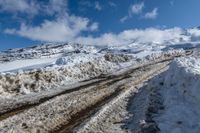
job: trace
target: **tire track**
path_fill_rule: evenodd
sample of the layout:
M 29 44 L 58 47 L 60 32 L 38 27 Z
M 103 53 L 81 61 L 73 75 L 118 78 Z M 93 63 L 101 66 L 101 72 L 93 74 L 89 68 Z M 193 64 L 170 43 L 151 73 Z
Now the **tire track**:
M 158 69 L 154 69 L 153 71 L 149 70 L 151 72 L 147 72 L 147 74 L 145 74 L 148 70 L 144 69 L 144 73 L 139 74 L 138 76 L 142 76 L 140 78 L 131 80 L 130 82 L 125 82 L 127 83 L 122 84 L 118 87 L 117 91 L 116 91 L 101 101 L 98 102 L 94 105 L 89 107 L 84 110 L 83 110 L 74 116 L 72 120 L 67 124 L 63 126 L 57 130 L 50 131 L 53 133 L 54 132 L 60 133 L 73 132 L 75 131 L 73 129 L 80 126 L 81 124 L 85 123 L 100 110 L 107 104 L 116 99 L 117 96 L 122 94 L 128 90 L 132 87 L 142 83 L 152 76 L 153 75 L 158 71 L 159 71 L 165 68 L 168 64 L 169 63 L 163 63 L 159 66 L 158 64 Z
M 73 92 L 70 94 L 64 94 L 48 101 L 40 105 L 24 111 L 24 112 L 10 117 L 0 122 L 0 132 L 6 132 L 10 131 L 19 132 L 33 132 L 33 130 L 38 130 L 41 132 L 59 132 L 63 129 L 69 131 L 75 126 L 81 122 L 80 118 L 85 119 L 91 110 L 91 114 L 95 113 L 95 110 L 99 110 L 99 107 L 110 101 L 119 94 L 123 90 L 127 87 L 124 84 L 132 82 L 132 85 L 142 82 L 148 75 L 157 71 L 160 65 L 154 65 L 147 68 L 142 72 L 142 70 L 138 70 L 133 77 L 129 78 L 121 79 L 117 82 L 105 85 L 101 85 L 95 88 L 91 87 L 87 88 L 87 90 L 82 90 L 79 92 Z M 153 66 L 154 71 L 150 71 Z M 77 121 L 78 119 L 78 123 L 76 123 Z

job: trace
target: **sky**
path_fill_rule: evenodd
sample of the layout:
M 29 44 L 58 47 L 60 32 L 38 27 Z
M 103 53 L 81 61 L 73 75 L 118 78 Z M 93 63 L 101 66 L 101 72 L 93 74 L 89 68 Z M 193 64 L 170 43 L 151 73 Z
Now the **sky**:
M 167 33 L 167 37 L 175 31 L 178 32 L 184 28 L 191 28 L 200 26 L 200 16 L 199 14 L 200 10 L 199 6 L 200 4 L 200 0 L 0 0 L 0 50 L 12 48 L 24 47 L 49 42 L 65 42 L 89 44 L 97 44 L 101 45 L 108 43 L 121 43 L 125 40 L 134 40 L 136 36 L 143 36 L 147 34 Z

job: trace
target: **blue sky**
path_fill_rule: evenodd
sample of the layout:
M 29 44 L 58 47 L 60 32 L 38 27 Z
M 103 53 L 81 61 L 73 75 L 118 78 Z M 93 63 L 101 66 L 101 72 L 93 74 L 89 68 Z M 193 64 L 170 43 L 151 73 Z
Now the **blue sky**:
M 104 40 L 108 40 L 109 36 L 110 35 L 120 36 L 124 31 L 138 29 L 143 30 L 150 27 L 161 29 L 174 28 L 174 27 L 187 28 L 196 27 L 200 25 L 200 7 L 199 9 L 200 1 L 198 0 L 127 0 L 41 0 L 0 0 L 0 49 L 23 47 L 34 45 L 38 43 L 49 42 L 81 42 L 86 43 L 93 42 L 93 39 L 107 38 Z

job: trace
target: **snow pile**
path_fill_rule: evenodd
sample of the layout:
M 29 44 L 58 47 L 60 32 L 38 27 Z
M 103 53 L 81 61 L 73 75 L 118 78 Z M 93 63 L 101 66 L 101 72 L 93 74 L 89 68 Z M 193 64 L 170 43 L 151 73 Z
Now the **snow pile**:
M 165 110 L 161 112 L 161 115 L 156 118 L 156 121 L 162 133 L 190 133 L 188 132 L 195 133 L 199 133 L 200 129 L 200 96 L 200 59 L 193 57 L 189 57 L 191 58 L 184 58 L 176 59 L 171 65 L 164 79 L 164 88 L 162 91 L 161 89 L 164 100 L 164 102 Z
M 99 76 L 102 74 L 109 73 L 117 69 L 119 69 L 120 65 L 106 61 L 104 57 L 99 57 L 101 58 L 96 58 L 96 60 L 89 61 L 69 66 L 57 67 L 53 67 L 46 69 L 37 69 L 29 71 L 14 73 L 9 73 L 1 74 L 0 77 L 0 96 L 7 97 L 24 94 L 28 94 L 34 92 L 38 92 L 42 91 L 47 90 L 71 83 L 80 81 L 85 80 Z
M 55 61 L 55 65 L 70 65 L 77 64 L 89 61 L 93 61 L 102 55 L 94 54 L 85 54 L 81 53 L 79 54 L 68 56 L 63 57 L 59 58 Z

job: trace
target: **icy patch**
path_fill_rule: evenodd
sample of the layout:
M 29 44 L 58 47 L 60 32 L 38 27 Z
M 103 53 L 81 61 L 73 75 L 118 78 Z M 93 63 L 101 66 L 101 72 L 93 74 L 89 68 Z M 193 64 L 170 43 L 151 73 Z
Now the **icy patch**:
M 165 109 L 161 114 L 161 115 L 156 118 L 156 122 L 157 122 L 161 131 L 161 133 L 185 133 L 183 132 L 190 133 L 188 132 L 195 133 L 199 133 L 200 129 L 200 96 L 199 98 L 200 92 L 200 60 L 197 58 L 192 57 L 188 58 L 183 58 L 177 59 L 171 64 L 170 68 L 166 74 L 164 81 L 164 89 L 162 90 L 162 94 L 164 99 L 164 103 Z

